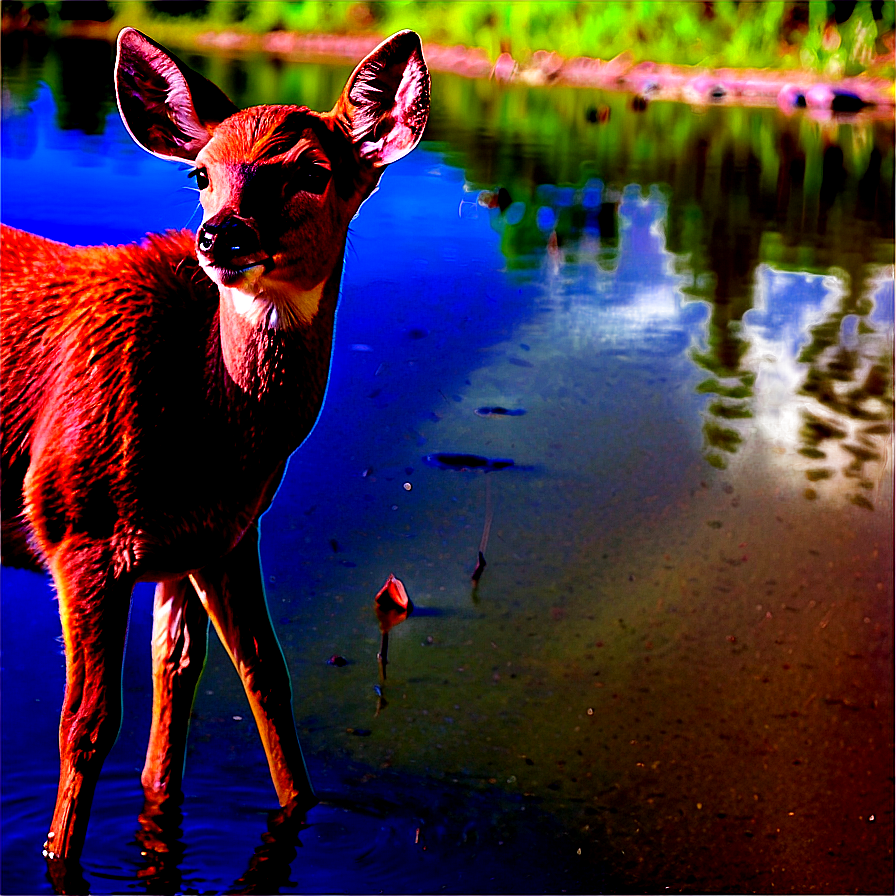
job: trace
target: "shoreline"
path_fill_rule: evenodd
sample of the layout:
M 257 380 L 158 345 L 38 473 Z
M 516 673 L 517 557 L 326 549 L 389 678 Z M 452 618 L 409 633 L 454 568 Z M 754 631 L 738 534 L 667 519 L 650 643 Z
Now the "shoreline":
M 635 102 L 658 101 L 683 102 L 693 106 L 724 105 L 778 107 L 788 114 L 802 109 L 812 116 L 825 119 L 835 115 L 860 115 L 864 118 L 893 119 L 896 103 L 893 81 L 879 76 L 862 75 L 835 80 L 802 70 L 738 69 L 637 62 L 629 50 L 610 60 L 583 57 L 566 58 L 555 52 L 538 50 L 526 64 L 503 52 L 493 64 L 482 48 L 423 43 L 424 55 L 431 70 L 473 78 L 490 78 L 504 83 L 546 87 L 557 85 L 631 93 Z M 195 35 L 195 46 L 225 52 L 261 52 L 289 60 L 315 58 L 355 61 L 370 52 L 383 38 L 377 35 L 347 35 L 305 34 L 283 31 L 257 35 L 229 30 L 219 31 L 208 30 Z
M 693 105 L 779 106 L 786 112 L 804 108 L 813 113 L 859 113 L 886 118 L 894 118 L 894 83 L 886 78 L 862 75 L 833 81 L 803 70 L 739 69 L 715 69 L 635 61 L 630 51 L 606 61 L 588 57 L 565 58 L 552 51 L 537 51 L 526 65 L 503 52 L 493 64 L 482 49 L 424 43 L 424 54 L 430 69 L 475 78 L 491 78 L 501 82 L 540 86 L 559 85 L 629 92 L 642 99 L 684 102 Z M 305 35 L 278 31 L 261 36 L 210 31 L 197 35 L 196 45 L 224 51 L 258 51 L 287 58 L 325 57 L 356 60 L 371 51 L 381 38 L 373 36 Z
M 896 109 L 896 81 L 869 73 L 838 79 L 803 70 L 713 68 L 637 61 L 629 50 L 609 60 L 587 57 L 566 58 L 553 51 L 538 50 L 524 63 L 503 52 L 493 64 L 483 48 L 423 42 L 424 55 L 431 70 L 471 78 L 488 78 L 503 83 L 538 87 L 563 86 L 631 93 L 633 108 L 643 109 L 649 101 L 681 102 L 699 108 L 713 105 L 777 107 L 786 114 L 800 112 L 821 120 L 859 117 L 863 119 L 893 120 Z M 257 34 L 229 29 L 188 31 L 163 23 L 136 22 L 134 27 L 149 28 L 154 39 L 181 50 L 208 50 L 231 55 L 261 53 L 287 61 L 319 60 L 356 62 L 380 43 L 384 36 L 369 33 L 350 35 L 280 31 Z M 63 36 L 113 40 L 120 23 L 69 22 Z M 18 30 L 4 28 L 4 35 Z

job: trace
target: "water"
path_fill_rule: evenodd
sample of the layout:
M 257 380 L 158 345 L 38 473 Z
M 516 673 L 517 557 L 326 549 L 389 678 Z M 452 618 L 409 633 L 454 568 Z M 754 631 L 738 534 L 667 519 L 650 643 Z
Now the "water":
M 423 146 L 391 169 L 352 227 L 327 405 L 263 522 L 262 552 L 271 612 L 292 671 L 300 735 L 322 803 L 299 838 L 263 847 L 261 837 L 276 802 L 258 738 L 235 674 L 214 637 L 191 728 L 180 843 L 167 867 L 152 867 L 135 840 L 150 703 L 150 587 L 135 593 L 123 680 L 126 720 L 98 788 L 83 864 L 92 892 L 265 892 L 885 892 L 893 878 L 893 137 L 891 123 L 783 117 L 777 110 L 705 109 L 658 103 L 635 113 L 622 95 L 511 87 L 436 75 L 432 119 Z M 72 243 L 135 241 L 148 230 L 197 225 L 196 203 L 183 172 L 133 146 L 114 114 L 106 44 L 59 43 L 54 49 L 3 47 L 3 221 Z M 56 791 L 56 723 L 64 684 L 59 624 L 48 580 L 7 568 L 2 571 L 2 892 L 51 893 L 39 854 Z M 352 66 L 275 66 L 261 59 L 190 59 L 240 102 L 332 103 Z M 379 636 L 372 600 L 390 572 L 402 578 L 418 610 L 391 634 L 384 706 L 375 692 Z M 487 473 L 431 466 L 423 458 L 441 452 L 514 460 L 515 466 Z M 488 563 L 476 589 L 470 579 L 481 547 Z M 526 414 L 481 416 L 476 409 L 499 406 Z M 610 109 L 609 122 L 588 122 L 598 103 Z M 325 661 L 336 652 L 350 661 L 341 669 Z

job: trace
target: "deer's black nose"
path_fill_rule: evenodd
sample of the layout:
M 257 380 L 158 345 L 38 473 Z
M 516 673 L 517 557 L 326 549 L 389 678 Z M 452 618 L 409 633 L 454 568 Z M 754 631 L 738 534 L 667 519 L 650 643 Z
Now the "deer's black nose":
M 236 259 L 253 254 L 260 250 L 260 243 L 257 232 L 248 222 L 232 214 L 216 215 L 200 227 L 197 239 L 197 246 L 200 252 L 217 265 L 226 266 Z

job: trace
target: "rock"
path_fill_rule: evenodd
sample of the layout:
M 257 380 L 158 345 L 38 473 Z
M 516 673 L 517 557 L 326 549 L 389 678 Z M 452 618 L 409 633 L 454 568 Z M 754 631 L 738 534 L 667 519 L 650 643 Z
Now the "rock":
M 796 108 L 804 108 L 806 105 L 805 91 L 799 86 L 792 84 L 785 84 L 779 91 L 777 97 L 777 102 L 780 107 L 786 111 Z
M 721 100 L 727 96 L 729 91 L 725 84 L 711 74 L 707 73 L 698 76 L 691 81 L 687 86 L 687 93 L 698 102 L 715 101 Z
M 833 112 L 856 112 L 868 105 L 856 92 L 845 87 L 834 87 L 829 84 L 813 84 L 806 92 L 806 105 L 811 109 L 829 110 Z

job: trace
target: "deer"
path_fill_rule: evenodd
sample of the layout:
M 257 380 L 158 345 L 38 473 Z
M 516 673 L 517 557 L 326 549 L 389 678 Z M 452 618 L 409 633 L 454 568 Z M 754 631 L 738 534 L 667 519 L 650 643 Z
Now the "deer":
M 212 624 L 239 674 L 258 728 L 281 811 L 302 816 L 317 803 L 297 734 L 289 672 L 268 612 L 259 555 L 259 520 L 273 500 L 290 456 L 310 434 L 324 402 L 349 224 L 377 186 L 385 167 L 411 152 L 421 139 L 429 114 L 430 80 L 418 34 L 404 30 L 386 39 L 358 64 L 329 113 L 292 105 L 261 105 L 240 110 L 218 87 L 140 31 L 126 27 L 118 36 L 114 80 L 120 118 L 135 143 L 159 159 L 189 164 L 203 213 L 199 229 L 150 234 L 138 245 L 75 247 L 2 226 L 1 408 L 2 412 L 2 562 L 51 574 L 62 624 L 66 680 L 59 729 L 60 771 L 55 808 L 42 853 L 52 867 L 80 861 L 100 769 L 118 734 L 122 716 L 121 674 L 129 609 L 136 582 L 154 582 L 152 645 L 153 705 L 150 735 L 141 781 L 147 805 L 155 810 L 180 804 L 190 715 Z

